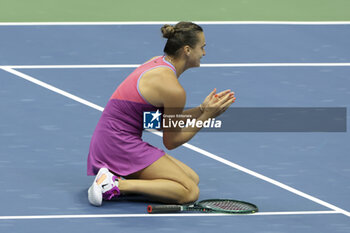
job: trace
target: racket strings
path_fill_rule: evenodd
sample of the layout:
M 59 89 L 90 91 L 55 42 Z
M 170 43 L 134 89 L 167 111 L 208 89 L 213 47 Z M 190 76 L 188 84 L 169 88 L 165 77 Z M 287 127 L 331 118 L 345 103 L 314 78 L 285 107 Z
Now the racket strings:
M 252 209 L 252 206 L 248 204 L 239 202 L 229 201 L 226 200 L 222 201 L 213 201 L 201 203 L 204 205 L 210 208 L 225 210 L 241 210 L 243 211 Z

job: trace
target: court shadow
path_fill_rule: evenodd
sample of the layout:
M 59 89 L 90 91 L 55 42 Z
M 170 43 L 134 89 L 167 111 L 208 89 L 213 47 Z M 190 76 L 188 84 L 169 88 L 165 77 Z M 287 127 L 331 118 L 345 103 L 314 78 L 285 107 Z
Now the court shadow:
M 104 201 L 104 203 L 135 203 L 154 204 L 162 204 L 160 201 L 152 200 L 148 197 L 144 195 L 131 194 L 129 195 L 122 195 L 118 197 L 108 201 Z M 88 198 L 88 188 L 81 190 L 77 196 L 77 200 L 78 199 L 80 203 L 89 203 Z

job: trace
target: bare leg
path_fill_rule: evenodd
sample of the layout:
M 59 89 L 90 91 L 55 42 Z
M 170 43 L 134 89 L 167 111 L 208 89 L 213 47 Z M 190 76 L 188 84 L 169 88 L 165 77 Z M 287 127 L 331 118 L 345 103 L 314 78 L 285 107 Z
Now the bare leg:
M 180 167 L 181 167 L 184 172 L 191 178 L 194 183 L 198 185 L 199 183 L 199 177 L 195 171 L 193 171 L 193 169 L 188 166 L 179 160 L 178 160 L 175 158 L 169 155 L 165 155 L 167 156 L 172 160 Z
M 138 172 L 128 176 L 126 180 L 120 180 L 119 187 L 120 191 L 125 194 L 143 194 L 149 196 L 153 199 L 156 199 L 162 202 L 171 203 L 186 203 L 196 201 L 199 195 L 199 190 L 197 185 L 177 162 L 172 159 L 169 155 L 165 155 L 155 162 L 146 168 Z

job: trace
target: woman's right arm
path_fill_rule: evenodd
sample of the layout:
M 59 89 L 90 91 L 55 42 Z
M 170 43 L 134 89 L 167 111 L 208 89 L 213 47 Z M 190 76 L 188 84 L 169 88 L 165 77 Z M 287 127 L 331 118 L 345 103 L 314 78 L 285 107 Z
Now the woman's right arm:
M 185 106 L 186 102 L 186 93 L 185 91 L 178 81 L 175 75 L 171 76 L 163 72 L 158 75 L 166 75 L 163 77 L 159 77 L 160 82 L 158 84 L 156 88 L 159 95 L 160 100 L 164 108 L 164 115 L 171 116 L 181 115 Z M 163 143 L 167 149 L 171 150 L 185 143 L 191 139 L 201 128 L 199 127 L 184 128 L 171 126 L 173 127 L 167 128 L 163 128 Z M 218 100 L 213 94 L 209 100 L 207 105 L 203 112 L 196 120 L 205 121 L 209 119 L 218 116 L 232 104 L 232 97 L 229 95 L 227 95 Z M 172 121 L 181 120 L 176 117 L 171 119 Z

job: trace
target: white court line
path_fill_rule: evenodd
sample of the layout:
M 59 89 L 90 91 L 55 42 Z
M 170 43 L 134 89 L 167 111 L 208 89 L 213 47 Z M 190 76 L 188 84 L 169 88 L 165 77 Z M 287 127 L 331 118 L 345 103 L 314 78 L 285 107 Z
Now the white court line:
M 4 66 L 0 66 L 1 69 L 1 67 L 15 69 L 77 69 L 96 68 L 135 68 L 141 65 L 139 64 L 101 64 L 97 65 L 91 64 L 93 65 L 18 65 Z
M 211 213 L 185 213 L 179 214 L 181 213 L 175 214 L 177 213 L 171 214 L 108 214 L 86 215 L 43 215 L 21 216 L 0 216 L 0 220 L 22 220 L 45 219 L 75 219 L 98 218 L 141 218 L 164 217 L 206 217 L 239 216 L 264 216 L 287 215 L 313 215 L 336 214 L 340 214 L 335 211 L 293 211 L 291 212 L 259 212 L 252 214 L 223 214 L 217 213 L 219 214 Z
M 350 66 L 350 63 L 213 63 L 211 64 L 201 64 L 201 67 L 206 68 L 211 68 L 232 67 L 327 67 Z M 90 65 L 10 65 L 0 66 L 0 67 L 14 69 L 78 69 L 83 68 L 81 69 L 92 68 L 136 68 L 142 64 L 92 64 Z
M 124 22 L 4 22 L 0 23 L 0 26 L 80 26 L 101 25 L 151 25 L 175 24 L 179 21 L 126 21 Z M 202 25 L 350 25 L 350 21 L 192 21 L 195 23 Z
M 214 154 L 197 147 L 187 143 L 182 146 L 184 146 L 190 149 L 229 166 L 251 175 L 288 191 L 305 198 L 321 205 L 350 217 L 350 212 L 312 196 L 282 183 L 263 175 L 248 169 L 218 156 Z M 2 69 L 10 73 L 29 81 L 48 89 L 57 93 L 65 96 L 86 105 L 103 112 L 103 108 L 83 99 L 64 91 L 45 83 L 30 76 L 20 72 L 7 67 L 3 67 Z M 162 136 L 161 132 L 152 132 L 158 136 Z
M 64 96 L 71 99 L 88 106 L 97 110 L 102 111 L 105 109 L 93 103 L 76 96 L 69 93 L 53 86 L 43 82 L 30 76 L 17 71 L 9 68 L 4 67 L 0 67 L 2 69 L 17 76 L 27 80 L 38 85 L 50 90 L 54 92 Z

